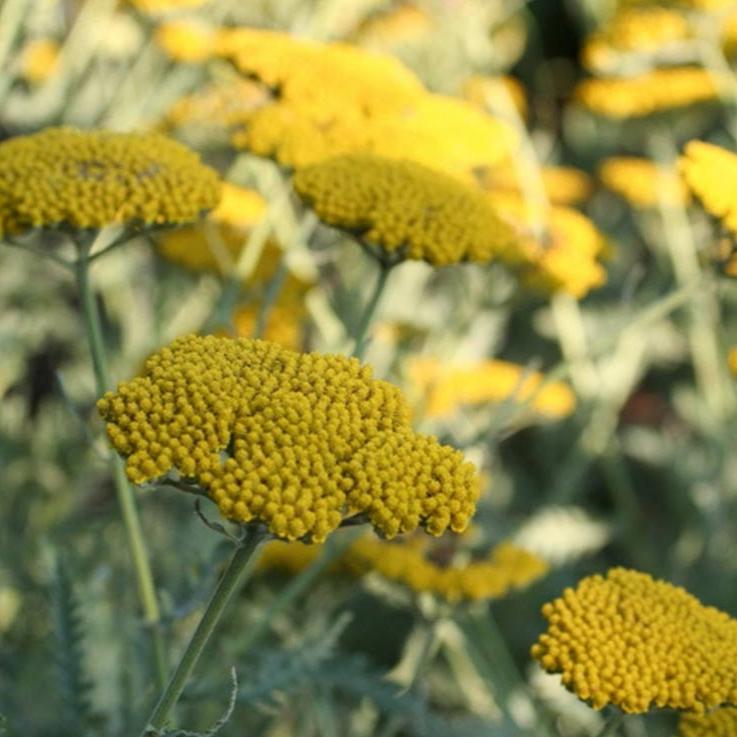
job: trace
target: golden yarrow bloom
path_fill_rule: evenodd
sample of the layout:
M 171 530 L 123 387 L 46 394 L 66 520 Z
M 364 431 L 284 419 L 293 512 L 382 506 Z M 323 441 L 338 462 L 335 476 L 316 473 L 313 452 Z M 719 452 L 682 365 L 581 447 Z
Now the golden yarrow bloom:
M 720 219 L 723 225 L 733 233 L 737 233 L 737 155 L 721 147 L 706 142 L 694 140 L 688 143 L 679 163 L 681 173 L 691 191 L 700 201 L 707 212 Z
M 586 41 L 582 53 L 582 60 L 585 67 L 596 73 L 613 73 L 626 62 L 628 56 L 634 55 L 652 57 L 665 52 L 675 44 L 689 38 L 692 34 L 689 22 L 681 13 L 671 9 L 661 7 L 623 8 L 598 32 L 594 34 Z
M 211 0 L 128 0 L 128 3 L 140 12 L 151 15 L 162 15 L 179 11 L 196 9 L 206 4 Z
M 570 387 L 563 382 L 555 381 L 544 384 L 544 376 L 538 372 L 527 370 L 524 366 L 501 360 L 491 359 L 463 365 L 444 365 L 432 358 L 421 358 L 412 360 L 408 367 L 408 374 L 413 384 L 425 396 L 425 416 L 432 418 L 445 417 L 464 405 L 485 405 L 511 400 L 521 405 L 528 404 L 532 412 L 548 419 L 558 419 L 570 415 L 576 407 L 576 398 Z
M 22 78 L 31 84 L 41 84 L 51 77 L 57 69 L 60 51 L 60 45 L 53 39 L 38 39 L 29 42 L 23 48 L 20 53 L 21 64 L 20 69 L 20 74 Z
M 686 206 L 690 200 L 690 194 L 681 176 L 672 168 L 663 168 L 651 160 L 639 157 L 612 157 L 604 160 L 599 167 L 598 175 L 605 187 L 618 195 L 636 208 L 655 208 L 661 203 L 668 206 L 677 205 Z
M 511 103 L 512 110 L 523 119 L 528 116 L 528 107 L 526 90 L 522 84 L 517 78 L 507 75 L 494 76 L 475 74 L 464 80 L 461 89 L 461 94 L 464 99 L 479 107 L 490 110 L 498 114 L 509 112 L 509 106 Z
M 389 159 L 369 154 L 353 154 L 333 158 L 298 171 L 293 178 L 294 189 L 325 223 L 352 232 L 366 244 L 394 258 L 424 260 L 438 267 L 463 261 L 487 262 L 501 251 L 512 247 L 514 240 L 510 229 L 499 219 L 483 194 L 442 173 L 411 161 Z
M 737 375 L 737 347 L 730 349 L 728 357 L 728 363 L 729 367 L 733 374 Z M 733 276 L 737 276 L 737 274 L 732 274 Z
M 718 81 L 712 73 L 699 67 L 673 67 L 656 69 L 631 77 L 587 79 L 576 87 L 576 98 L 594 113 L 611 118 L 632 118 L 641 117 L 668 110 L 710 101 L 718 99 L 720 91 Z
M 44 227 L 99 228 L 114 224 L 145 225 L 181 224 L 193 221 L 217 205 L 221 195 L 221 182 L 216 172 L 202 163 L 196 154 L 180 144 L 159 134 L 128 134 L 105 131 L 83 131 L 71 128 L 49 128 L 38 133 L 14 138 L 0 143 L 0 232 L 16 234 L 28 229 Z
M 304 301 L 295 299 L 288 295 L 288 290 L 284 297 L 281 293 L 277 301 L 270 309 L 264 327 L 262 338 L 291 350 L 299 350 L 302 336 L 301 324 L 306 312 Z M 253 337 L 257 327 L 259 312 L 259 304 L 247 304 L 237 309 L 233 315 L 233 322 L 236 336 L 248 338 Z
M 154 37 L 159 46 L 174 60 L 187 63 L 199 63 L 211 57 L 215 46 L 217 37 L 216 33 L 211 27 L 204 23 L 192 20 L 169 21 L 157 26 Z
M 425 39 L 434 28 L 435 24 L 431 15 L 413 2 L 404 2 L 385 11 L 371 15 L 360 23 L 355 33 L 355 38 L 361 46 L 393 47 L 414 42 Z
M 148 358 L 143 375 L 123 384 L 99 400 L 98 409 L 105 420 L 111 445 L 126 459 L 126 472 L 132 483 L 141 484 L 176 472 L 198 484 L 215 501 L 224 517 L 240 523 L 261 522 L 278 538 L 321 542 L 347 518 L 360 515 L 386 538 L 422 527 L 433 535 L 465 529 L 474 512 L 480 486 L 474 467 L 456 450 L 440 444 L 435 437 L 415 433 L 411 428 L 408 406 L 396 386 L 372 378 L 371 369 L 345 356 L 296 353 L 264 341 L 207 336 L 185 336 Z
M 550 626 L 532 648 L 531 654 L 547 672 L 562 674 L 563 685 L 598 710 L 611 703 L 628 713 L 645 713 L 653 706 L 702 713 L 719 705 L 737 703 L 737 621 L 715 608 L 705 606 L 683 589 L 634 570 L 614 567 L 605 576 L 595 575 L 582 579 L 575 589 L 566 589 L 563 596 L 544 606 L 542 612 Z
M 678 729 L 678 737 L 733 737 L 737 732 L 737 708 L 726 707 L 704 714 L 684 714 L 679 718 Z

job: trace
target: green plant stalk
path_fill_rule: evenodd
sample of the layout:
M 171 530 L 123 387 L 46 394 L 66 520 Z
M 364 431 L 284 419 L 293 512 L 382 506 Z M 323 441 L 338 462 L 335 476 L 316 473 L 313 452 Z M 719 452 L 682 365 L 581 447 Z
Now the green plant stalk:
M 618 711 L 609 718 L 605 724 L 602 730 L 598 733 L 596 737 L 613 737 L 616 733 L 623 722 L 625 716 L 623 712 Z
M 253 569 L 256 561 L 254 553 L 264 537 L 258 528 L 248 528 L 246 537 L 238 546 L 209 602 L 170 680 L 148 720 L 140 737 L 159 734 L 166 724 L 168 717 L 182 693 L 190 677 L 229 600 Z
M 364 309 L 354 335 L 354 344 L 353 357 L 362 359 L 367 345 L 367 336 L 368 330 L 386 286 L 386 285 L 392 266 L 379 262 L 380 270 L 372 293 L 369 300 Z
M 145 624 L 149 628 L 152 639 L 157 680 L 161 688 L 166 682 L 168 669 L 160 621 L 160 613 L 147 550 L 133 493 L 125 475 L 122 459 L 115 453 L 110 453 L 114 483 L 137 581 L 140 602 L 143 611 Z M 92 358 L 97 391 L 101 397 L 109 388 L 110 382 L 100 316 L 90 281 L 88 251 L 80 246 L 74 268 L 85 321 L 87 337 Z

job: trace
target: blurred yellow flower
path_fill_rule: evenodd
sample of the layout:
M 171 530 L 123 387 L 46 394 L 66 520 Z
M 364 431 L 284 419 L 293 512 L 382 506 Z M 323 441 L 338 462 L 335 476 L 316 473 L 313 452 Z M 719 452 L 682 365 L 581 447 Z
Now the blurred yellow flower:
M 354 154 L 333 158 L 298 171 L 293 178 L 295 190 L 325 223 L 354 233 L 369 247 L 376 247 L 393 258 L 423 260 L 437 266 L 466 261 L 487 262 L 503 251 L 513 247 L 514 239 L 510 229 L 499 219 L 483 194 L 446 175 L 411 161 L 389 159 L 369 154 Z
M 737 234 L 737 155 L 723 148 L 706 142 L 694 140 L 688 143 L 680 160 L 680 171 L 692 193 L 700 200 L 705 210 L 721 220 L 722 224 L 732 232 Z
M 142 13 L 153 15 L 158 15 L 187 10 L 191 10 L 205 5 L 211 0 L 127 0 L 129 4 Z
M 57 68 L 60 51 L 59 43 L 51 39 L 38 39 L 29 42 L 23 47 L 20 53 L 21 64 L 20 69 L 20 76 L 31 84 L 41 84 L 54 74 Z
M 651 56 L 663 51 L 675 42 L 683 41 L 691 36 L 691 28 L 687 19 L 675 10 L 662 7 L 622 8 L 605 25 L 599 32 L 595 33 L 586 41 L 582 53 L 582 60 L 585 67 L 598 74 L 608 74 L 615 73 L 622 67 L 627 55 L 633 54 Z
M 605 159 L 599 167 L 598 174 L 604 186 L 624 199 L 632 205 L 639 208 L 656 208 L 660 202 L 666 205 L 687 205 L 690 201 L 690 194 L 684 181 L 675 169 L 664 169 L 655 162 L 646 158 L 621 156 Z
M 241 523 L 262 522 L 277 538 L 322 542 L 345 518 L 361 516 L 386 538 L 421 527 L 434 535 L 465 529 L 474 513 L 480 484 L 473 464 L 465 462 L 461 453 L 411 429 L 409 408 L 397 387 L 373 378 L 370 368 L 344 356 L 295 353 L 269 342 L 211 336 L 185 336 L 148 358 L 143 375 L 123 384 L 97 401 L 111 444 L 126 460 L 126 472 L 132 483 L 141 484 L 175 472 L 194 481 L 214 500 L 224 517 Z
M 737 702 L 737 621 L 715 608 L 705 606 L 683 589 L 634 570 L 614 567 L 605 576 L 595 575 L 581 580 L 575 589 L 566 589 L 562 597 L 542 607 L 549 626 L 532 649 L 532 655 L 548 672 L 561 673 L 563 685 L 598 710 L 611 703 L 628 713 L 644 713 L 654 706 L 702 713 L 719 705 Z
M 728 363 L 729 367 L 733 374 L 737 375 L 737 347 L 730 349 L 728 357 Z
M 214 30 L 203 22 L 192 20 L 180 20 L 160 24 L 155 30 L 155 39 L 159 46 L 174 60 L 187 63 L 199 63 L 211 57 L 216 44 L 217 36 Z
M 476 74 L 467 78 L 463 83 L 461 91 L 463 98 L 475 105 L 487 109 L 496 114 L 502 114 L 508 111 L 508 107 L 511 102 L 512 108 L 523 119 L 527 117 L 528 111 L 527 98 L 525 88 L 517 78 L 507 75 L 493 76 Z
M 432 17 L 422 8 L 411 2 L 404 2 L 369 16 L 364 21 L 360 23 L 355 33 L 355 39 L 361 46 L 388 47 L 410 43 L 426 38 L 429 32 L 433 30 L 435 24 Z
M 678 737 L 733 737 L 737 732 L 737 708 L 726 707 L 704 714 L 684 714 L 680 716 L 678 726 Z
M 301 341 L 301 322 L 306 312 L 302 301 L 298 301 L 287 297 L 281 304 L 279 300 L 270 309 L 264 327 L 262 338 L 291 350 L 299 350 Z M 248 304 L 237 309 L 233 316 L 233 321 L 236 335 L 240 337 L 249 338 L 253 337 L 257 326 L 259 311 L 259 304 Z
M 444 365 L 434 358 L 420 358 L 410 361 L 408 367 L 409 379 L 425 398 L 425 415 L 432 418 L 445 416 L 455 411 L 459 406 L 499 403 L 510 399 L 519 404 L 529 404 L 532 411 L 547 419 L 558 419 L 569 415 L 575 410 L 576 398 L 570 387 L 562 382 L 551 382 L 544 384 L 544 376 L 538 372 L 526 370 L 524 366 L 504 361 L 492 359 L 461 365 Z
M 576 87 L 576 96 L 581 103 L 595 113 L 612 118 L 625 118 L 640 117 L 663 111 L 718 99 L 720 91 L 717 79 L 709 71 L 696 67 L 672 67 L 651 70 L 632 77 L 617 77 L 585 80 Z
M 221 195 L 221 182 L 216 172 L 202 163 L 197 155 L 182 145 L 160 134 L 128 134 L 105 131 L 83 131 L 71 128 L 49 128 L 38 133 L 9 139 L 0 143 L 0 232 L 15 234 L 31 228 L 66 226 L 81 229 L 101 228 L 113 224 L 148 225 L 179 224 L 193 221 L 217 205 Z

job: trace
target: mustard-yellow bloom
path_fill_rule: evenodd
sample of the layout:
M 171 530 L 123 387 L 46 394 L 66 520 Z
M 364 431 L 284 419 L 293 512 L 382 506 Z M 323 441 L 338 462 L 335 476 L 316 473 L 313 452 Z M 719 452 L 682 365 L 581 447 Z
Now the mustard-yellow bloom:
M 692 193 L 700 200 L 705 210 L 715 217 L 719 218 L 725 227 L 734 233 L 737 233 L 737 155 L 721 147 L 701 141 L 693 140 L 686 145 L 684 155 L 680 160 L 680 171 Z
M 404 44 L 408 44 L 425 39 L 434 28 L 435 24 L 432 17 L 422 8 L 412 2 L 403 2 L 384 11 L 371 15 L 360 23 L 355 33 L 356 40 L 363 46 L 386 47 L 392 47 Z
M 678 737 L 733 737 L 737 732 L 737 708 L 725 707 L 705 714 L 684 714 L 680 716 L 678 726 Z
M 561 674 L 563 685 L 598 710 L 611 703 L 628 713 L 644 713 L 654 706 L 702 713 L 720 705 L 737 703 L 737 621 L 715 608 L 705 606 L 683 589 L 634 570 L 614 568 L 604 577 L 596 575 L 582 579 L 575 589 L 566 589 L 563 596 L 542 608 L 549 627 L 532 648 L 532 655 L 548 672 Z
M 204 23 L 192 20 L 179 20 L 160 24 L 155 30 L 155 39 L 159 46 L 174 60 L 187 63 L 196 63 L 201 62 L 211 57 L 216 43 L 216 33 L 211 27 Z
M 386 538 L 421 527 L 436 536 L 448 529 L 463 531 L 474 513 L 480 485 L 474 468 L 458 451 L 440 444 L 434 437 L 413 432 L 408 407 L 398 388 L 372 377 L 370 368 L 344 356 L 296 353 L 264 341 L 208 336 L 185 336 L 148 358 L 143 375 L 123 384 L 99 400 L 98 409 L 105 420 L 111 445 L 125 458 L 128 478 L 138 485 L 176 472 L 198 484 L 217 505 L 224 517 L 242 523 L 260 521 L 278 538 L 321 542 L 348 517 L 361 516 Z
M 512 232 L 497 216 L 484 195 L 446 175 L 411 161 L 395 160 L 368 154 L 352 154 L 333 158 L 298 171 L 293 180 L 295 190 L 325 223 L 356 233 L 364 243 L 396 258 L 424 260 L 438 267 L 464 261 L 486 262 L 513 245 Z
M 21 64 L 20 73 L 23 79 L 32 84 L 39 84 L 44 82 L 53 75 L 57 68 L 61 46 L 53 39 L 36 39 L 26 44 L 21 51 Z
M 301 324 L 306 314 L 304 301 L 296 299 L 289 295 L 295 290 L 284 289 L 284 296 L 280 295 L 276 303 L 270 308 L 264 326 L 262 338 L 291 350 L 299 350 L 302 336 Z M 260 304 L 249 304 L 238 308 L 233 315 L 233 322 L 236 336 L 249 338 L 253 337 L 257 327 L 260 308 Z
M 199 8 L 211 0 L 128 0 L 128 3 L 139 11 L 146 14 L 153 15 L 160 15 Z
M 737 375 L 737 347 L 730 349 L 728 357 L 728 364 L 730 369 L 733 374 Z
M 653 208 L 661 204 L 686 206 L 690 200 L 690 194 L 681 176 L 673 169 L 663 168 L 654 161 L 639 157 L 622 157 L 607 158 L 601 164 L 598 171 L 599 177 L 605 187 L 618 195 L 637 208 Z
M 524 366 L 504 361 L 492 359 L 459 365 L 444 366 L 435 359 L 414 359 L 409 365 L 409 377 L 425 397 L 425 415 L 432 418 L 447 416 L 460 406 L 498 403 L 511 399 L 520 405 L 529 404 L 532 411 L 547 419 L 558 419 L 571 414 L 575 408 L 576 400 L 574 393 L 566 383 L 556 381 L 543 384 L 544 376 L 538 372 L 527 370 Z
M 603 116 L 620 119 L 641 117 L 668 110 L 710 101 L 717 99 L 720 93 L 719 83 L 713 74 L 699 67 L 672 67 L 654 69 L 632 77 L 617 77 L 585 80 L 576 87 L 576 96 L 581 103 L 593 112 Z
M 475 105 L 499 114 L 508 113 L 511 104 L 511 110 L 521 117 L 526 119 L 528 112 L 527 96 L 524 86 L 517 78 L 507 75 L 492 76 L 488 75 L 475 74 L 464 80 L 461 90 L 463 98 Z
M 195 153 L 178 143 L 159 134 L 126 134 L 107 131 L 82 131 L 71 128 L 50 128 L 35 134 L 13 138 L 0 143 L 0 232 L 15 234 L 31 228 L 66 226 L 81 229 L 101 228 L 113 224 L 148 225 L 179 224 L 193 221 L 217 205 L 221 194 L 221 185 L 217 172 L 202 164 Z

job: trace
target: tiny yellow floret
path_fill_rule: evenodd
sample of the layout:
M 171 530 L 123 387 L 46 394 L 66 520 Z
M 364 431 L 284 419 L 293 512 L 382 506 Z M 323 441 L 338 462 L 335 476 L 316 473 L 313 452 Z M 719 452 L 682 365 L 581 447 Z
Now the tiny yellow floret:
M 465 529 L 475 510 L 480 485 L 475 469 L 458 451 L 440 444 L 434 437 L 413 432 L 408 406 L 397 387 L 373 378 L 370 368 L 344 356 L 296 353 L 265 341 L 194 335 L 179 338 L 147 359 L 143 375 L 123 384 L 99 400 L 98 409 L 105 420 L 111 445 L 126 459 L 127 476 L 138 485 L 175 471 L 203 487 L 227 519 L 243 523 L 259 520 L 278 538 L 321 542 L 348 517 L 360 515 L 386 538 L 421 527 L 434 535 Z
M 561 597 L 544 606 L 542 612 L 549 625 L 530 652 L 548 673 L 561 673 L 563 685 L 598 710 L 611 703 L 628 713 L 644 713 L 653 707 L 699 712 L 737 702 L 737 621 L 718 609 L 706 606 L 682 588 L 633 570 L 613 568 L 605 576 L 595 575 L 582 579 L 575 589 L 567 588 Z
M 436 266 L 441 266 L 466 261 L 489 262 L 502 250 L 508 250 L 514 241 L 511 229 L 500 220 L 483 194 L 446 175 L 411 161 L 389 159 L 369 154 L 352 154 L 333 158 L 298 171 L 293 180 L 295 190 L 325 223 L 353 232 L 368 245 L 377 247 L 384 253 L 402 259 L 424 260 Z
M 46 227 L 67 227 L 79 229 L 95 229 L 116 224 L 137 226 L 175 224 L 192 222 L 217 205 L 221 195 L 221 182 L 216 172 L 202 163 L 196 154 L 177 142 L 159 134 L 130 134 L 105 131 L 84 131 L 71 128 L 49 128 L 38 133 L 14 138 L 0 143 L 0 232 L 16 234 L 28 229 Z

